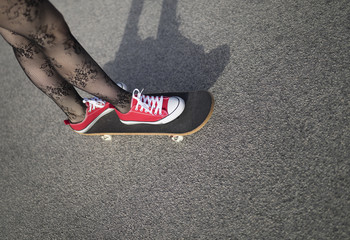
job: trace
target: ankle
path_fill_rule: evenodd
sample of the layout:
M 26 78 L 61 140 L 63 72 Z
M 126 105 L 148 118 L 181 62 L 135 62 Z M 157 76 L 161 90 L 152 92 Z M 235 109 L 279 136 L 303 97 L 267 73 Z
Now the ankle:
M 130 104 L 125 104 L 127 105 L 123 105 L 115 106 L 115 107 L 120 113 L 124 114 L 130 111 L 131 107 L 130 108 Z
M 132 94 L 128 92 L 125 91 L 119 95 L 117 100 L 111 104 L 118 110 L 118 111 L 124 114 L 130 111 L 131 107 Z
M 68 116 L 69 121 L 74 124 L 80 123 L 84 121 L 86 116 L 86 108 L 84 105 L 83 111 L 79 113 L 69 113 Z
M 85 113 L 84 115 L 76 116 L 71 116 L 68 118 L 71 123 L 74 124 L 80 123 L 84 121 L 85 117 Z

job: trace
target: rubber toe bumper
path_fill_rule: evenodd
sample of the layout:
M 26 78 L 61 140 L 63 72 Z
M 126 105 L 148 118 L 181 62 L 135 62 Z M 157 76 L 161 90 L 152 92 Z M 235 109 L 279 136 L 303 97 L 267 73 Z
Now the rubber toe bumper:
M 167 110 L 168 108 L 168 113 L 172 120 L 178 117 L 183 111 L 185 107 L 185 103 L 183 99 L 179 97 L 170 97 L 168 103 Z

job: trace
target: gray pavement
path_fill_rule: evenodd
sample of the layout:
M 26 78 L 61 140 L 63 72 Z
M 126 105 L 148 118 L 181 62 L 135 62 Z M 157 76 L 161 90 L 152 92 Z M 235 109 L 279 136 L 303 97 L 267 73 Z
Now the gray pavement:
M 74 35 L 115 81 L 123 81 L 131 87 L 145 88 L 146 92 L 161 91 L 211 90 L 216 99 L 216 106 L 211 120 L 202 130 L 177 144 L 162 136 L 120 136 L 107 143 L 97 137 L 79 136 L 63 124 L 64 115 L 54 103 L 32 85 L 18 66 L 11 50 L 4 41 L 0 39 L 1 101 L 0 224 L 0 239 L 350 239 L 350 130 L 349 126 L 350 66 L 350 2 L 346 0 L 299 0 L 295 1 L 257 0 L 137 0 L 131 1 L 53 0 L 54 4 L 64 15 Z

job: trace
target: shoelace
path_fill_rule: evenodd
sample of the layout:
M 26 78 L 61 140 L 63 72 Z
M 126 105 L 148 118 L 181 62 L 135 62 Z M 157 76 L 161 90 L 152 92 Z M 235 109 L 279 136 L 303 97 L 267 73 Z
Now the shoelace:
M 134 98 L 137 102 L 135 109 L 137 111 L 143 112 L 141 111 L 145 110 L 146 114 L 148 112 L 152 114 L 153 115 L 157 115 L 157 114 L 161 115 L 162 112 L 163 96 L 157 97 L 159 96 L 154 96 L 142 95 L 143 90 L 141 91 L 137 89 L 136 88 L 133 92 L 133 100 Z M 140 106 L 140 110 L 139 109 Z
M 97 108 L 101 108 L 105 107 L 105 103 L 107 103 L 101 99 L 97 98 L 98 97 L 95 97 L 91 98 L 85 98 L 83 99 L 83 103 L 89 103 L 89 108 L 88 112 L 92 112 L 91 111 L 96 109 Z

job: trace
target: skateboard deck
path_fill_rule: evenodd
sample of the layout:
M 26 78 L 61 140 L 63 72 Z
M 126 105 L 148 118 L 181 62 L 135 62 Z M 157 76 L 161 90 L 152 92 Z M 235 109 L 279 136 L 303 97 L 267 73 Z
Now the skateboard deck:
M 200 130 L 209 120 L 212 114 L 214 106 L 214 99 L 211 93 L 206 91 L 197 91 L 195 92 L 180 92 L 155 94 L 154 93 L 148 95 L 180 96 L 185 102 L 185 108 L 182 114 L 176 119 L 169 123 L 160 125 L 141 124 L 133 125 L 126 125 L 121 123 L 117 115 L 114 111 L 104 116 L 100 119 L 86 132 L 82 135 L 102 135 L 106 136 L 115 135 L 158 135 L 179 136 L 190 135 Z

